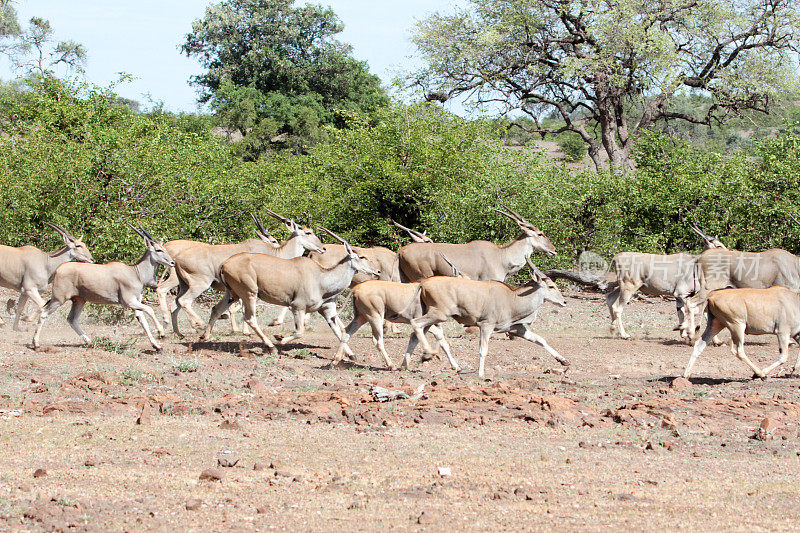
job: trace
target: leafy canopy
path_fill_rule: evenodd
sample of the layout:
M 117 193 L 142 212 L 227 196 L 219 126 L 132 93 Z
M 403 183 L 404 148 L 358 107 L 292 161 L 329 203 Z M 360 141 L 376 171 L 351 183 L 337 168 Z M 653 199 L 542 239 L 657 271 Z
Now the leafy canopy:
M 318 126 L 332 122 L 337 109 L 369 113 L 386 104 L 388 100 L 378 77 L 369 73 L 366 63 L 352 58 L 352 47 L 333 38 L 344 29 L 342 23 L 330 8 L 309 4 L 295 8 L 292 0 L 226 0 L 208 7 L 203 20 L 196 20 L 182 47 L 185 55 L 197 57 L 208 72 L 192 78 L 192 83 L 200 89 L 200 102 L 209 102 L 227 127 L 237 130 L 244 136 L 258 131 L 265 140 L 282 132 L 313 139 L 319 135 Z
M 431 100 L 444 100 L 457 95 L 470 95 L 478 104 L 492 102 L 525 112 L 536 121 L 535 131 L 543 135 L 568 131 L 576 132 L 588 146 L 589 154 L 599 169 L 602 164 L 600 150 L 605 152 L 612 167 L 628 168 L 633 139 L 643 130 L 660 121 L 678 119 L 707 125 L 750 108 L 767 112 L 776 96 L 797 89 L 796 53 L 800 48 L 800 4 L 795 0 L 613 0 L 469 0 L 469 7 L 450 14 L 436 14 L 419 23 L 412 38 L 427 66 L 412 75 L 412 82 L 423 88 Z M 670 107 L 673 97 L 693 92 L 711 97 L 713 103 L 701 114 L 683 113 Z M 560 125 L 546 127 L 538 121 L 552 112 L 562 120 Z

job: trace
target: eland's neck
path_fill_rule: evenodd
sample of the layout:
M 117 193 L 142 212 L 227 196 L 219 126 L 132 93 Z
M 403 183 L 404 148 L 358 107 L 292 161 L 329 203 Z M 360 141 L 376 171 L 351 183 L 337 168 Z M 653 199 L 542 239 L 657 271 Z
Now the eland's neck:
M 57 268 L 63 264 L 72 260 L 73 258 L 73 254 L 67 246 L 65 246 L 55 251 L 45 255 L 47 255 L 46 265 L 48 278 L 51 282 Z
M 516 315 L 526 316 L 536 312 L 543 305 L 545 292 L 546 288 L 542 287 L 533 287 L 527 285 L 514 289 L 514 307 Z
M 349 287 L 356 272 L 356 268 L 353 265 L 352 261 L 349 256 L 345 256 L 338 264 L 328 269 L 320 267 L 321 271 L 320 276 L 320 286 L 324 294 L 337 294 Z
M 139 280 L 143 286 L 149 287 L 153 287 L 157 286 L 157 268 L 158 264 L 155 261 L 150 250 L 147 250 L 140 259 L 139 261 L 132 266 Z
M 305 250 L 298 235 L 294 235 L 279 246 L 276 250 L 276 256 L 282 258 L 289 259 L 302 256 L 304 254 Z
M 523 268 L 533 251 L 533 247 L 530 243 L 525 233 L 520 233 L 512 242 L 500 248 L 502 266 L 506 269 L 508 275 L 514 274 Z

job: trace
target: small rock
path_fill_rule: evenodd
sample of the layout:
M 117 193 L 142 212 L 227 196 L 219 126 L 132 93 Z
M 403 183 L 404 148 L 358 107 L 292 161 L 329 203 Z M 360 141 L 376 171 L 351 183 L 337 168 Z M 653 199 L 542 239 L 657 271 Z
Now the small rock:
M 265 384 L 261 381 L 254 378 L 250 378 L 245 384 L 245 387 L 251 391 L 255 393 L 263 393 L 267 392 L 267 388 Z
M 241 429 L 241 425 L 235 420 L 225 419 L 219 426 L 220 429 L 237 430 Z
M 260 506 L 256 508 L 256 513 L 259 514 L 265 514 L 268 512 L 268 508 L 265 506 Z
M 452 475 L 451 468 L 449 467 L 438 467 L 437 472 L 438 470 L 438 475 L 443 477 Z
M 772 418 L 768 417 L 763 419 L 760 423 L 760 429 L 768 433 L 772 433 L 777 429 L 778 425 L 777 421 Z
M 436 520 L 434 515 L 430 513 L 426 512 L 422 512 L 417 519 L 417 524 L 428 525 L 433 524 Z
M 357 500 L 348 505 L 347 509 L 349 510 L 360 509 L 365 509 L 366 507 L 366 503 L 362 500 Z
M 19 491 L 25 492 L 29 492 L 32 490 L 32 486 L 30 484 L 26 483 L 22 483 L 17 487 Z
M 678 391 L 691 390 L 693 386 L 691 382 L 687 379 L 682 377 L 678 377 L 673 380 L 670 384 L 670 388 L 674 391 Z
M 253 468 L 254 471 L 260 471 L 264 470 L 269 467 L 268 466 L 265 462 L 260 462 L 260 461 L 254 463 Z
M 216 468 L 210 468 L 205 470 L 200 474 L 199 478 L 200 480 L 215 481 L 222 481 L 225 475 L 222 471 Z
M 238 463 L 239 459 L 239 455 L 237 452 L 229 450 L 225 450 L 218 452 L 217 457 L 218 465 L 224 467 L 229 468 L 234 466 Z
M 525 487 L 519 487 L 514 490 L 515 497 L 516 495 L 519 499 L 528 501 L 533 500 L 533 496 L 530 494 L 529 490 Z
M 36 500 L 41 501 L 49 501 L 53 498 L 46 492 L 47 491 L 41 490 L 37 493 Z
M 84 466 L 89 467 L 93 467 L 98 465 L 97 460 L 93 458 L 89 458 L 85 460 L 84 465 Z
M 616 499 L 622 501 L 636 501 L 637 499 L 636 497 L 631 494 L 627 493 L 620 493 L 615 496 Z
M 144 403 L 140 412 L 140 414 L 136 421 L 136 425 L 149 425 L 152 421 L 152 410 L 148 403 Z
M 36 478 L 42 477 L 47 475 L 47 471 L 45 469 L 41 468 L 37 468 L 33 473 L 33 477 Z
M 778 427 L 778 422 L 773 418 L 767 417 L 762 419 L 758 428 L 753 436 L 754 439 L 759 440 L 767 440 L 771 438 L 775 431 Z
M 677 428 L 677 422 L 675 418 L 672 414 L 667 414 L 661 421 L 661 426 L 666 429 L 673 430 Z
M 195 499 L 188 500 L 185 504 L 185 508 L 188 510 L 192 511 L 197 510 L 202 506 L 203 501 L 199 498 L 195 498 Z

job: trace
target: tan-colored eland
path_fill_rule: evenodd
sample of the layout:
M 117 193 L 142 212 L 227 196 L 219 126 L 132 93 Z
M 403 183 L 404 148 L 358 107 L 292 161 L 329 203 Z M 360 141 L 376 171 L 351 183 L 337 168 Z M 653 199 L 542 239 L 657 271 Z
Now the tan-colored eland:
M 349 339 L 366 323 L 370 324 L 374 344 L 383 358 L 388 368 L 392 370 L 396 368 L 389 357 L 384 344 L 384 327 L 386 322 L 410 324 L 411 319 L 421 317 L 424 313 L 420 297 L 419 282 L 409 283 L 381 280 L 369 280 L 361 283 L 352 288 L 351 294 L 353 307 L 354 318 L 346 328 L 338 350 L 330 366 L 335 366 L 343 359 Z M 460 367 L 453 357 L 443 331 L 438 325 L 432 325 L 429 330 L 444 351 L 453 370 L 459 371 Z M 403 368 L 409 368 L 411 351 L 416 344 L 410 341 L 403 362 Z M 456 267 L 452 265 L 454 277 L 466 277 Z M 444 261 L 450 261 L 445 256 Z
M 40 335 L 45 322 L 61 305 L 70 300 L 72 304 L 68 317 L 68 322 L 75 332 L 88 344 L 92 341 L 82 330 L 77 322 L 86 303 L 121 306 L 132 309 L 154 349 L 160 351 L 161 347 L 151 333 L 145 315 L 153 320 L 159 335 L 163 336 L 164 330 L 151 307 L 142 302 L 143 287 L 155 288 L 157 284 L 157 268 L 159 264 L 168 267 L 174 266 L 174 262 L 162 244 L 140 227 L 133 230 L 145 240 L 146 251 L 136 264 L 130 265 L 116 261 L 105 264 L 66 263 L 57 268 L 53 281 L 52 296 L 41 312 L 32 343 L 35 350 L 40 348 Z
M 264 254 L 244 253 L 238 254 L 225 261 L 220 267 L 220 278 L 226 289 L 222 299 L 212 310 L 210 319 L 200 340 L 210 340 L 215 321 L 229 308 L 232 302 L 241 300 L 244 308 L 244 320 L 262 340 L 271 353 L 277 353 L 275 345 L 266 337 L 255 319 L 255 308 L 259 299 L 272 304 L 290 308 L 294 317 L 295 333 L 281 340 L 282 346 L 301 337 L 305 332 L 304 316 L 310 312 L 319 312 L 340 341 L 344 326 L 337 314 L 336 297 L 350 286 L 353 276 L 359 271 L 376 277 L 379 273 L 366 258 L 359 256 L 347 242 L 327 229 L 319 227 L 341 241 L 348 253 L 339 263 L 330 268 L 324 268 L 315 261 L 306 257 L 284 259 Z M 353 355 L 348 347 L 348 355 Z
M 790 339 L 800 342 L 800 295 L 798 291 L 778 286 L 774 286 L 766 289 L 738 288 L 716 290 L 709 293 L 707 297 L 707 326 L 701 337 L 696 342 L 684 373 L 685 378 L 689 377 L 697 358 L 711 340 L 724 329 L 728 329 L 731 336 L 731 350 L 734 356 L 749 366 L 754 372 L 754 377 L 767 378 L 768 374 L 787 360 Z M 745 334 L 761 335 L 772 334 L 776 335 L 779 343 L 779 359 L 762 370 L 747 357 L 744 350 Z M 798 354 L 792 374 L 796 375 L 800 364 L 800 354 Z
M 617 333 L 621 338 L 629 339 L 630 335 L 626 332 L 622 319 L 623 310 L 637 291 L 654 296 L 675 296 L 680 334 L 682 338 L 689 338 L 695 329 L 697 311 L 687 306 L 687 301 L 699 288 L 697 273 L 697 265 L 698 255 L 686 253 L 678 253 L 665 255 L 634 252 L 621 252 L 612 259 L 612 267 L 616 272 L 617 286 L 605 296 L 611 317 L 611 331 Z M 726 247 L 717 238 L 709 236 L 692 224 L 690 228 L 702 238 L 706 250 Z
M 76 261 L 92 263 L 93 257 L 81 238 L 76 238 L 56 224 L 44 222 L 62 236 L 65 246 L 53 252 L 47 253 L 33 246 L 12 247 L 0 245 L 0 286 L 19 292 L 20 296 L 17 303 L 13 327 L 15 331 L 19 331 L 19 322 L 28 300 L 32 300 L 37 307 L 37 314 L 45 304 L 40 292 L 45 290 L 51 282 L 58 267 L 67 262 Z
M 506 211 L 492 209 L 515 221 L 522 232 L 510 243 L 501 247 L 491 242 L 479 240 L 462 244 L 413 242 L 400 248 L 398 254 L 400 273 L 403 281 L 412 282 L 435 276 L 447 276 L 451 270 L 440 254 L 445 254 L 462 272 L 472 280 L 480 281 L 485 280 L 505 281 L 506 277 L 515 273 L 522 269 L 535 249 L 551 256 L 556 255 L 555 248 L 545 234 L 511 209 L 506 207 Z
M 192 304 L 198 296 L 210 288 L 224 290 L 219 275 L 221 265 L 232 256 L 242 253 L 261 253 L 284 259 L 299 257 L 307 250 L 323 253 L 326 248 L 310 228 L 301 225 L 266 208 L 269 215 L 284 223 L 291 234 L 288 240 L 277 248 L 263 242 L 259 244 L 257 250 L 248 249 L 248 245 L 234 244 L 214 245 L 199 243 L 178 253 L 175 259 L 179 285 L 175 308 L 171 314 L 173 330 L 179 336 L 178 319 L 181 309 L 185 310 L 193 327 L 198 330 L 203 329 L 204 324 L 200 317 L 192 308 Z
M 494 332 L 506 332 L 512 337 L 519 337 L 540 345 L 564 366 L 569 366 L 569 361 L 552 348 L 542 337 L 532 332 L 529 327 L 544 302 L 548 301 L 565 307 L 566 301 L 554 282 L 545 276 L 527 259 L 532 275 L 531 281 L 518 288 L 513 288 L 502 282 L 490 280 L 478 281 L 453 277 L 437 276 L 423 280 L 420 285 L 420 298 L 425 312 L 422 316 L 409 320 L 416 336 L 411 340 L 415 344 L 420 341 L 426 354 L 435 355 L 424 335 L 431 326 L 439 324 L 451 318 L 466 326 L 478 326 L 480 333 L 478 376 L 485 377 L 485 360 L 488 350 L 488 340 Z M 414 345 L 408 350 L 413 351 Z
M 251 217 L 256 225 L 256 238 L 244 240 L 238 244 L 243 251 L 260 252 L 268 253 L 280 247 L 281 243 L 265 229 L 258 218 L 251 213 Z M 165 328 L 170 325 L 171 313 L 167 296 L 169 292 L 179 286 L 180 281 L 175 267 L 168 269 L 168 277 L 159 283 L 156 290 Z M 183 250 L 198 248 L 198 244 L 206 247 L 206 243 L 183 239 L 178 239 L 165 242 L 164 247 L 175 260 Z M 238 330 L 232 311 L 230 316 L 232 329 Z M 189 258 L 195 257 L 194 254 L 189 254 Z
M 707 297 L 711 291 L 726 288 L 757 288 L 761 289 L 778 286 L 800 291 L 800 257 L 782 249 L 771 249 L 761 252 L 743 252 L 724 249 L 710 249 L 705 251 L 697 258 L 697 279 L 698 289 L 695 295 L 687 300 L 687 306 L 690 311 L 697 312 L 703 309 Z M 692 330 L 693 337 L 696 332 Z

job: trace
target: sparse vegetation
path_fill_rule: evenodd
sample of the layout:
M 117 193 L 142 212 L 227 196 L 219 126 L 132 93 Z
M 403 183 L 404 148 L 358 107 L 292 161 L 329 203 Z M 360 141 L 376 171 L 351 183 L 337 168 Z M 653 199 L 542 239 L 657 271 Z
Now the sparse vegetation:
M 299 348 L 291 350 L 292 356 L 299 359 L 305 359 L 310 357 L 314 355 L 309 349 L 305 348 Z
M 118 325 L 131 323 L 133 319 L 133 315 L 124 307 L 108 305 L 98 305 L 86 303 L 85 311 L 89 316 L 91 322 L 109 325 Z
M 174 371 L 181 372 L 195 372 L 199 370 L 200 364 L 199 359 L 195 357 L 194 359 L 187 359 L 176 361 L 172 361 L 172 367 Z
M 122 370 L 121 375 L 122 380 L 128 384 L 133 384 L 142 380 L 145 375 L 143 371 L 129 367 Z
M 131 357 L 135 357 L 141 355 L 141 350 L 137 347 L 138 337 L 132 337 L 125 339 L 113 339 L 109 337 L 101 336 L 93 338 L 90 347 L 93 349 L 97 349 L 115 353 Z

